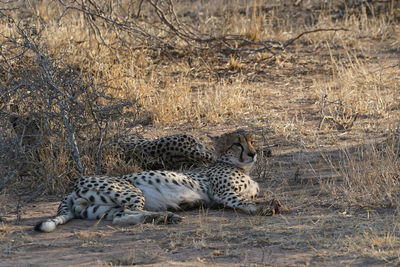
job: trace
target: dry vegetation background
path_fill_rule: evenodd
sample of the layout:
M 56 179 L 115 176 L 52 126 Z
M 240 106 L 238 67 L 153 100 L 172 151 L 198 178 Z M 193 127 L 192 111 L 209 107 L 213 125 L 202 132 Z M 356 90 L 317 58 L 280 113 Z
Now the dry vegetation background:
M 149 0 L 127 1 L 60 1 L 0 1 L 0 205 L 0 265 L 44 264 L 49 254 L 56 265 L 85 265 L 182 264 L 186 265 L 223 264 L 297 265 L 400 264 L 400 161 L 399 156 L 400 112 L 400 3 L 394 0 L 366 1 L 359 0 L 327 1 L 223 1 L 195 0 L 191 1 Z M 151 138 L 174 133 L 187 132 L 202 138 L 208 133 L 219 134 L 240 127 L 255 131 L 258 135 L 259 161 L 252 175 L 261 185 L 265 197 L 277 196 L 288 209 L 285 214 L 272 218 L 252 218 L 227 211 L 188 211 L 186 223 L 176 226 L 142 226 L 127 228 L 113 228 L 106 224 L 79 222 L 48 235 L 33 234 L 31 227 L 38 219 L 55 214 L 58 199 L 69 190 L 77 176 L 99 173 L 120 174 L 141 169 L 120 159 L 109 146 L 117 135 L 134 134 Z

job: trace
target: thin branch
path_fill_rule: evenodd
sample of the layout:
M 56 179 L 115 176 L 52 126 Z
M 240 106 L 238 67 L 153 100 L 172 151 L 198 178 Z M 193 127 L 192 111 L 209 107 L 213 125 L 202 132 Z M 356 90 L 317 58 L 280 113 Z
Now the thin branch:
M 39 185 L 34 192 L 31 193 L 28 198 L 24 199 L 23 204 L 29 203 L 30 202 L 35 199 L 39 196 L 45 192 L 45 190 L 50 183 L 53 179 L 62 177 L 65 173 L 63 173 L 56 176 L 51 176 L 44 182 Z
M 100 140 L 97 149 L 97 165 L 96 174 L 100 174 L 101 172 L 102 153 L 103 149 L 104 136 L 105 136 L 104 132 L 107 132 L 109 124 L 106 121 L 106 125 L 103 129 L 103 127 L 99 127 L 100 129 L 99 136 L 100 134 Z
M 282 46 L 283 50 L 288 46 L 290 45 L 303 36 L 308 34 L 317 32 L 334 31 L 349 31 L 348 29 L 342 28 L 325 28 L 327 29 L 321 28 L 323 29 L 317 29 L 303 32 L 299 34 L 299 35 L 284 42 Z
M 114 56 L 117 60 L 119 64 L 121 62 L 118 55 L 115 53 L 114 48 L 113 50 L 105 40 L 103 37 L 101 30 L 99 28 L 93 20 L 91 16 L 87 16 L 87 18 L 90 24 L 95 30 L 94 32 L 97 33 L 97 34 L 99 37 L 104 46 L 106 46 Z
M 136 13 L 136 18 L 139 18 L 142 7 L 143 1 L 145 0 L 140 0 L 140 2 L 138 8 L 137 15 Z
M 46 81 L 49 88 L 55 92 L 56 97 L 64 124 L 65 127 L 69 135 L 70 140 L 70 144 L 74 153 L 74 158 L 76 162 L 77 167 L 80 177 L 83 173 L 83 168 L 81 162 L 80 156 L 74 132 L 70 127 L 68 117 L 65 111 L 65 109 L 60 98 L 61 91 L 57 87 L 53 82 L 54 80 L 49 70 L 48 64 L 52 65 L 47 59 L 41 52 L 37 46 L 33 43 L 21 28 L 17 24 L 17 27 L 20 32 L 22 36 L 26 41 L 27 43 L 26 45 L 34 51 L 37 55 L 37 59 L 39 64 L 44 72 Z
M 63 119 L 64 125 L 69 135 L 71 147 L 72 147 L 74 154 L 74 156 L 79 174 L 81 177 L 83 174 L 83 169 L 77 144 L 74 132 L 71 128 L 69 124 L 68 118 L 65 112 L 65 108 L 62 104 L 61 100 L 58 95 L 57 98 L 58 103 L 61 113 Z M 53 89 L 53 90 L 57 90 L 57 88 L 52 85 Z
M 7 177 L 5 177 L 1 185 L 0 186 L 0 192 L 4 189 L 8 182 L 16 175 L 16 171 L 12 171 Z

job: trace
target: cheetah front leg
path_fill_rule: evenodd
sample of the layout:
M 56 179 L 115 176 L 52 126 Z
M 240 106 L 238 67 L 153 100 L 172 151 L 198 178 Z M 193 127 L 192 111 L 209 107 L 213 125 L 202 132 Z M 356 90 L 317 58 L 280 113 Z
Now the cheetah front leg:
M 280 208 L 281 206 L 278 200 L 273 200 L 267 203 L 265 202 L 255 203 L 247 199 L 233 191 L 226 191 L 219 194 L 214 195 L 214 201 L 227 207 L 240 210 L 251 215 L 270 216 L 280 213 Z
M 113 221 L 112 220 L 113 224 L 122 225 L 133 225 L 141 223 L 167 224 L 175 224 L 179 223 L 183 218 L 171 212 L 153 212 L 141 210 L 132 211 L 128 210 L 124 210 L 119 213 L 115 214 Z

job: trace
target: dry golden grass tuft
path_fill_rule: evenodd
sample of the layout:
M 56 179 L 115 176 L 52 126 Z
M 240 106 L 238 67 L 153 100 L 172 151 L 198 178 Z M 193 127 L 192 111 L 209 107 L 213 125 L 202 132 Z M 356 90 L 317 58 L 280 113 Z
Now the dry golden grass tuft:
M 399 250 L 400 244 L 397 227 L 399 227 L 398 222 L 391 222 L 391 225 L 385 225 L 385 229 L 377 229 L 379 230 L 372 229 L 366 230 L 356 236 L 348 237 L 344 240 L 342 242 L 345 247 L 349 249 L 351 253 L 359 253 L 364 256 L 369 257 L 375 258 L 381 260 L 386 263 L 391 263 L 397 266 L 400 262 L 400 257 Z
M 330 192 L 335 199 L 346 202 L 351 205 L 355 205 L 369 209 L 377 209 L 391 208 L 398 210 L 400 206 L 400 179 L 399 175 L 400 171 L 399 142 L 398 138 L 390 138 L 388 142 L 382 145 L 367 145 L 359 147 L 340 150 L 340 160 L 334 162 L 330 159 L 327 160 L 341 181 L 337 181 L 334 179 L 323 185 L 323 190 Z
M 321 85 L 321 89 L 320 95 L 326 95 L 328 102 L 343 106 L 361 115 L 370 116 L 377 118 L 388 118 L 392 115 L 391 111 L 399 109 L 399 104 L 400 92 L 392 89 L 400 83 L 400 78 L 397 71 L 392 62 L 386 65 L 380 66 L 372 66 L 367 63 L 368 61 L 358 59 L 356 55 L 352 55 L 346 52 L 347 61 L 346 63 L 336 60 L 331 53 L 331 57 L 332 65 L 335 66 L 332 81 L 327 84 Z

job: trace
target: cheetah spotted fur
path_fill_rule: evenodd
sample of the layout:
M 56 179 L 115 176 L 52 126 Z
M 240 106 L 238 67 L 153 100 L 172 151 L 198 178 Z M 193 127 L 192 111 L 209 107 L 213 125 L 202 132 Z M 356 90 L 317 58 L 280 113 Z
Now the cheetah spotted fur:
M 148 170 L 159 169 L 167 169 L 171 170 L 178 169 L 186 169 L 195 167 L 204 166 L 214 161 L 214 154 L 213 150 L 208 148 L 205 144 L 193 136 L 186 134 L 176 134 L 152 140 L 133 136 L 125 136 L 118 138 L 114 144 L 114 147 L 119 150 L 121 155 L 127 162 L 132 159 L 144 169 Z

